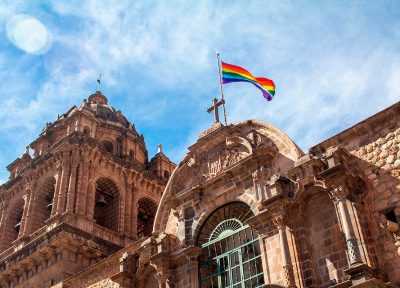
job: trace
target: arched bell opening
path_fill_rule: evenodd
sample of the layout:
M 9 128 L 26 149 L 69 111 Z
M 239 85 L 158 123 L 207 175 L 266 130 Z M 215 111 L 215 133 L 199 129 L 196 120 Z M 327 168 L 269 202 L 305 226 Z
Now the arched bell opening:
M 119 196 L 119 191 L 116 185 L 112 180 L 105 178 L 101 178 L 96 181 L 95 203 L 94 212 L 94 219 L 96 223 L 104 227 L 112 230 L 118 232 L 118 212 L 119 204 L 118 206 Z
M 24 205 L 23 201 L 21 201 L 15 206 L 17 206 L 15 211 L 12 213 L 11 218 L 11 226 L 13 229 L 13 240 L 17 239 L 21 231 L 22 218 Z
M 33 212 L 34 214 L 31 232 L 33 232 L 39 229 L 45 225 L 45 221 L 50 218 L 52 210 L 54 205 L 53 201 L 55 189 L 56 182 L 55 177 L 50 177 L 44 181 L 40 187 L 38 191 L 37 202 L 36 206 Z
M 24 205 L 24 199 L 20 198 L 9 206 L 6 212 L 6 216 L 2 225 L 4 225 L 4 229 L 0 236 L 0 252 L 6 249 L 11 246 L 12 242 L 17 239 L 20 234 L 22 227 L 22 220 Z
M 146 236 L 151 236 L 154 220 L 155 215 L 157 210 L 157 204 L 152 200 L 148 198 L 142 198 L 138 201 L 137 228 L 137 234 L 139 238 L 148 237 Z
M 216 209 L 204 222 L 199 231 L 196 241 L 197 245 L 202 248 L 202 252 L 198 259 L 199 263 L 199 287 L 264 287 L 264 282 L 260 246 L 257 231 L 250 226 L 247 222 L 253 214 L 249 206 L 242 202 L 231 202 Z

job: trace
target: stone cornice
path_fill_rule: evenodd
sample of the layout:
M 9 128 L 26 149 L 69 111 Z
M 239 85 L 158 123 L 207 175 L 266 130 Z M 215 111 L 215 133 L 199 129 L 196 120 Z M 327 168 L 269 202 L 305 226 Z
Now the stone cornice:
M 130 255 L 134 253 L 138 252 L 144 249 L 141 245 L 149 238 L 144 238 L 146 239 L 139 240 L 134 243 L 103 259 L 98 262 L 94 265 L 85 269 L 69 278 L 64 280 L 63 284 L 68 287 L 77 283 L 81 283 L 83 279 L 86 279 L 96 273 L 101 272 L 105 269 L 111 265 L 119 265 L 118 259 L 126 253 Z
M 55 241 L 60 237 L 63 237 L 63 235 L 71 235 L 74 239 L 83 244 L 89 241 L 93 245 L 97 245 L 99 249 L 103 249 L 106 254 L 110 254 L 118 251 L 121 247 L 91 234 L 87 232 L 81 230 L 66 223 L 62 223 L 53 229 L 43 234 L 30 242 L 26 244 L 19 250 L 9 254 L 0 260 L 0 271 L 4 271 L 5 269 L 9 270 L 9 266 L 13 265 L 29 256 L 37 251 L 41 248 L 48 246 L 49 243 Z M 80 241 L 77 239 L 81 239 Z
M 157 179 L 147 173 L 145 165 L 138 162 L 120 158 L 105 150 L 96 139 L 87 136 L 79 132 L 73 132 L 50 147 L 47 153 L 34 159 L 27 164 L 16 177 L 10 180 L 1 186 L 8 189 L 27 176 L 29 172 L 34 170 L 41 165 L 48 162 L 49 158 L 53 162 L 57 161 L 61 157 L 63 157 L 63 152 L 71 149 L 71 145 L 77 145 L 83 148 L 87 147 L 94 152 L 90 154 L 94 157 L 100 157 L 105 159 L 114 165 L 120 167 L 120 169 L 134 171 L 132 172 L 141 174 L 145 182 L 152 183 L 161 190 L 164 185 Z M 71 150 L 76 151 L 76 147 Z

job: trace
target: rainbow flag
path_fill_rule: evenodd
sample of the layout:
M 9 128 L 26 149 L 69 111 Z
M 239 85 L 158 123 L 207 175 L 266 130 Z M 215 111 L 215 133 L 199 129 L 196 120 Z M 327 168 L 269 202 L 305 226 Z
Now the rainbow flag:
M 258 78 L 254 77 L 251 73 L 242 67 L 226 63 L 221 61 L 222 67 L 222 83 L 225 84 L 235 82 L 248 82 L 254 85 L 261 90 L 265 99 L 269 101 L 273 99 L 275 92 L 275 85 L 273 81 L 269 79 L 265 78 Z

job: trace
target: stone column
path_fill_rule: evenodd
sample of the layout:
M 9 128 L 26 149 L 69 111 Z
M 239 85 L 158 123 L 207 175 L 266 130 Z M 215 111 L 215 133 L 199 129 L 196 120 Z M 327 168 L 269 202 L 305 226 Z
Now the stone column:
M 286 226 L 284 223 L 280 223 L 278 226 L 279 237 L 281 250 L 281 254 L 282 268 L 284 273 L 285 285 L 288 287 L 296 287 L 294 279 L 293 267 L 291 261 L 290 254 L 287 237 L 286 232 Z
M 95 184 L 93 180 L 93 169 L 90 165 L 89 170 L 88 183 L 87 187 L 86 196 L 86 215 L 88 218 L 89 219 L 93 219 L 94 215 L 95 195 L 95 188 L 96 190 Z
M 120 235 L 122 235 L 124 234 L 125 220 L 126 202 L 126 195 L 127 191 L 126 189 L 122 189 L 118 191 L 118 209 L 117 230 Z
M 86 213 L 86 197 L 88 189 L 88 180 L 89 174 L 90 164 L 86 162 L 82 159 L 79 166 L 80 167 L 79 180 L 78 180 L 80 184 L 78 190 L 77 192 L 76 190 L 76 198 L 77 196 L 76 202 L 75 213 L 83 217 Z
M 4 251 L 4 250 L 8 248 L 8 242 L 3 238 L 7 237 L 4 235 L 6 234 L 5 231 L 7 225 L 8 219 L 8 218 L 6 215 L 6 208 L 8 205 L 8 204 L 5 199 L 4 202 L 0 202 L 0 214 L 1 212 L 0 219 L 0 253 Z
M 76 192 L 75 190 L 76 186 L 77 177 L 78 163 L 76 162 L 72 162 L 71 165 L 71 171 L 69 181 L 67 196 L 66 212 L 73 213 L 74 209 L 75 198 Z
M 201 255 L 202 249 L 198 247 L 194 246 L 192 246 L 187 250 L 186 255 L 186 256 L 188 260 L 187 267 L 186 271 L 189 273 L 188 277 L 190 277 L 190 283 L 191 283 L 190 287 L 194 288 L 198 288 L 199 284 L 199 279 L 198 258 Z
M 57 204 L 56 211 L 57 214 L 61 214 L 64 212 L 66 204 L 67 192 L 69 180 L 70 172 L 70 165 L 65 161 L 62 166 L 61 182 L 60 185 L 58 196 L 58 200 Z
M 357 239 L 355 235 L 354 229 L 351 220 L 347 204 L 347 200 L 346 198 L 348 194 L 348 190 L 342 186 L 338 186 L 330 191 L 330 195 L 336 207 L 339 214 L 342 226 L 343 232 L 345 236 L 347 246 L 347 250 L 349 259 L 349 265 L 352 266 L 356 264 L 362 263 L 362 261 Z
M 59 200 L 60 194 L 61 183 L 63 167 L 63 164 L 60 160 L 56 165 L 56 169 L 57 171 L 55 175 L 56 181 L 55 185 L 55 189 L 53 199 L 53 204 L 51 214 L 51 216 L 54 216 L 56 214 Z
M 138 190 L 132 183 L 131 192 L 131 225 L 131 236 L 133 239 L 137 239 L 138 238 L 137 231 L 137 227 L 138 207 L 138 200 L 137 193 L 138 195 Z
M 29 221 L 31 206 L 33 204 L 31 200 L 32 196 L 32 187 L 28 184 L 25 189 L 26 189 L 26 193 L 23 195 L 24 203 L 23 214 L 21 220 L 21 228 L 19 234 L 20 237 L 28 236 L 29 234 L 29 228 L 27 227 L 30 227 L 29 222 L 28 224 Z
M 56 208 L 60 209 L 62 209 L 57 211 L 60 213 L 61 213 L 65 212 L 67 204 L 67 200 L 68 192 L 70 188 L 69 186 L 70 182 L 71 168 L 71 163 L 66 163 L 66 164 L 64 167 L 62 182 L 61 186 L 60 195 L 62 200 L 60 204 L 61 204 L 61 206 Z M 65 170 L 65 174 L 64 176 L 64 172 Z
M 125 220 L 124 223 L 124 233 L 129 237 L 131 237 L 132 233 L 131 234 L 132 228 L 131 224 L 132 218 L 132 192 L 132 188 L 131 190 L 132 185 L 133 184 L 128 181 L 126 181 L 125 194 L 125 206 L 124 213 L 123 215 Z

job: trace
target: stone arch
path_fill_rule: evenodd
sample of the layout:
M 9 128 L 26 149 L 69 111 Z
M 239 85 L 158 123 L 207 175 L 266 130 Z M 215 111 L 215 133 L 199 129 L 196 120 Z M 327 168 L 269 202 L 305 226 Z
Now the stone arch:
M 292 160 L 295 161 L 304 154 L 300 148 L 287 136 L 288 135 L 273 125 L 259 120 L 245 120 L 247 121 L 242 121 L 236 124 L 239 129 L 244 126 L 251 125 L 257 127 L 259 132 L 266 136 L 276 144 L 280 152 Z
M 225 287 L 225 285 L 234 284 L 235 287 L 262 287 L 264 284 L 264 276 L 261 257 L 261 249 L 258 237 L 257 231 L 249 225 L 248 220 L 254 216 L 251 207 L 240 201 L 236 201 L 227 203 L 212 211 L 202 224 L 196 237 L 196 245 L 202 249 L 202 252 L 198 259 L 199 271 L 199 287 Z
M 138 200 L 137 226 L 137 234 L 139 238 L 150 236 L 151 236 L 154 219 L 156 213 L 157 207 L 157 206 L 156 202 L 148 197 L 143 197 Z
M 206 219 L 198 221 L 201 224 L 195 232 L 196 245 L 201 245 L 204 240 L 217 226 L 219 221 L 223 221 L 227 215 L 234 217 L 238 216 L 240 221 L 244 223 L 251 217 L 255 215 L 254 214 L 250 206 L 245 203 L 241 201 L 232 201 L 234 202 L 229 202 L 222 205 L 210 211 L 206 217 L 201 217 Z M 231 215 L 227 213 L 234 213 Z
M 54 207 L 54 196 L 56 180 L 54 176 L 50 176 L 44 180 L 39 186 L 39 187 L 36 191 L 35 196 L 34 196 L 36 200 L 34 210 L 33 208 L 32 226 L 30 230 L 32 232 L 44 226 L 46 220 L 50 218 L 52 212 Z
M 302 188 L 295 191 L 294 198 L 301 201 L 307 202 L 309 198 L 310 198 L 320 193 L 324 193 L 328 194 L 328 191 L 324 185 L 325 184 L 321 184 L 317 183 L 316 184 L 312 186 L 308 186 L 307 188 Z
M 248 194 L 242 194 L 239 198 L 236 193 L 231 192 L 226 194 L 218 199 L 210 199 L 208 198 L 201 202 L 198 211 L 203 211 L 201 214 L 197 215 L 198 220 L 194 222 L 192 228 L 192 233 L 193 237 L 198 234 L 200 229 L 202 225 L 211 214 L 217 209 L 221 207 L 230 203 L 241 202 L 248 206 L 251 211 L 252 211 L 253 215 L 257 215 L 258 209 L 254 198 L 249 196 Z
M 2 224 L 2 229 L 0 237 L 0 252 L 11 246 L 12 242 L 17 239 L 20 233 L 22 226 L 22 218 L 24 210 L 25 202 L 20 193 L 19 195 L 15 195 L 5 212 L 5 217 Z
M 120 191 L 114 181 L 105 177 L 101 177 L 96 180 L 95 185 L 95 191 L 94 212 L 93 217 L 97 224 L 111 230 L 118 232 L 119 214 L 119 209 Z
M 227 135 L 227 146 L 241 144 L 244 148 L 245 146 L 250 154 L 245 157 L 257 157 L 254 151 L 259 149 L 254 149 L 251 147 L 263 147 L 265 153 L 271 157 L 279 157 L 278 165 L 291 166 L 299 158 L 304 154 L 301 150 L 288 136 L 273 125 L 256 120 L 248 120 L 227 126 L 225 130 Z M 207 135 L 209 139 L 208 143 L 212 143 L 216 139 L 214 146 L 207 147 L 206 149 L 202 146 L 204 142 L 199 141 L 190 147 L 197 145 L 201 147 L 198 157 L 194 157 L 195 151 L 191 150 L 182 160 L 172 173 L 166 188 L 163 194 L 158 208 L 154 225 L 154 231 L 156 234 L 166 231 L 172 217 L 174 208 L 170 204 L 175 202 L 176 193 L 185 189 L 190 189 L 196 186 L 199 181 L 187 183 L 188 179 L 201 179 L 202 157 L 201 153 L 205 153 L 218 145 L 224 145 L 217 141 L 218 133 Z M 247 203 L 248 201 L 252 207 L 252 199 L 239 198 Z M 237 198 L 238 194 L 231 196 Z M 230 201 L 225 198 L 225 202 Z

